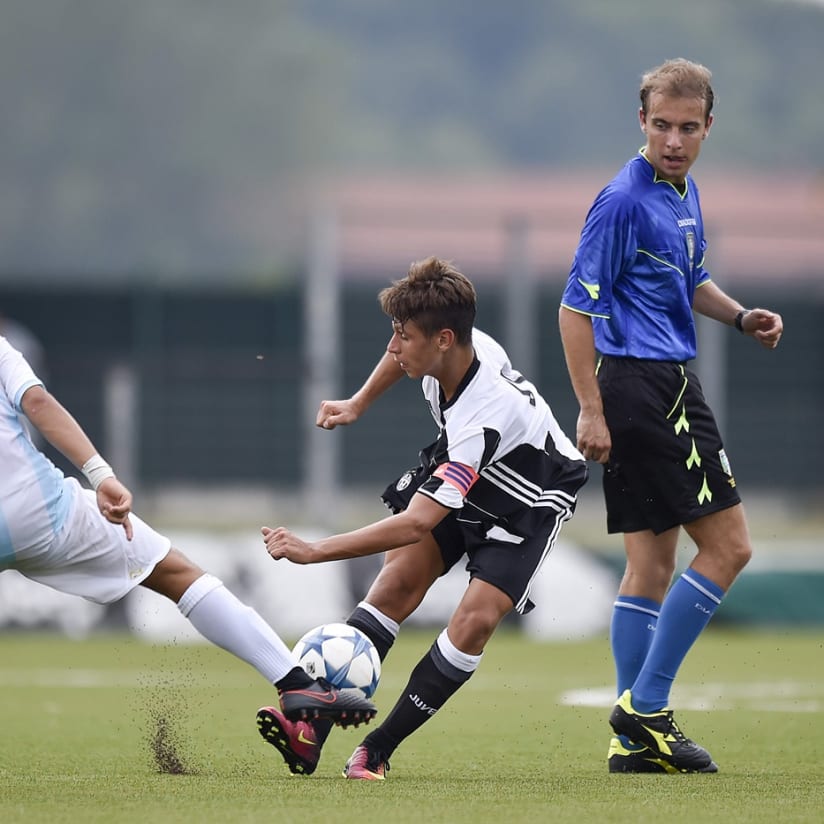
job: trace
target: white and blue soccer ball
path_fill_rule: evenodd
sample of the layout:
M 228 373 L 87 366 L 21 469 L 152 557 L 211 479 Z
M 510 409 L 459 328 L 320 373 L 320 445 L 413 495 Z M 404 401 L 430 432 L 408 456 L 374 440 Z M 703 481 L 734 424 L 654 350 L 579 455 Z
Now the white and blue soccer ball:
M 361 630 L 343 623 L 328 623 L 311 629 L 299 639 L 293 650 L 304 670 L 314 678 L 323 678 L 339 689 L 358 688 L 368 699 L 375 692 L 381 675 L 381 663 L 377 650 L 372 642 Z

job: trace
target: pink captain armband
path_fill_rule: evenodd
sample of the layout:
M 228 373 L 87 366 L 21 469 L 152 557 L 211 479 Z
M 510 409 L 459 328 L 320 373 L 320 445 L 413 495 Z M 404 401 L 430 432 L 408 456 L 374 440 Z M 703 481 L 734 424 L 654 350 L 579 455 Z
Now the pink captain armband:
M 472 467 L 456 462 L 450 462 L 439 465 L 432 474 L 455 487 L 464 498 L 479 477 Z
M 112 468 L 99 454 L 95 454 L 85 462 L 81 469 L 84 476 L 96 492 L 102 482 L 109 478 L 116 477 Z

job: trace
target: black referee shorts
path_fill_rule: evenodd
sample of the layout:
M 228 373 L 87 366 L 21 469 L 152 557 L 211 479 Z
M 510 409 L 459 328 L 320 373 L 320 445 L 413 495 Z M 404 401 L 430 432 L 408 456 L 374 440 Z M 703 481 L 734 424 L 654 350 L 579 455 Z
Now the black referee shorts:
M 603 483 L 609 533 L 631 532 L 649 529 L 657 534 L 740 503 L 735 481 L 713 414 L 706 401 L 697 376 L 683 364 L 625 358 L 603 357 L 597 371 L 606 420 L 612 439 L 610 459 L 604 468 Z

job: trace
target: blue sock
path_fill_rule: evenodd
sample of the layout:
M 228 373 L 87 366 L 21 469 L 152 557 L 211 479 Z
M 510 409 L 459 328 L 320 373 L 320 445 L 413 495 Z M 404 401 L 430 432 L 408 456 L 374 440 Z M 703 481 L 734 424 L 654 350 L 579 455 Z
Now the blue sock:
M 614 604 L 610 629 L 610 642 L 616 670 L 617 696 L 632 687 L 645 660 L 653 638 L 661 605 L 650 599 L 639 597 L 619 595 Z
M 626 690 L 631 688 L 645 660 L 654 635 L 661 605 L 657 602 L 646 598 L 619 594 L 614 604 L 610 629 L 610 641 L 616 672 L 616 683 L 618 697 Z M 635 748 L 626 736 L 619 736 L 624 746 L 629 749 Z
M 643 713 L 655 712 L 667 706 L 673 680 L 687 653 L 708 623 L 721 601 L 725 590 L 691 568 L 686 570 L 674 584 L 667 595 L 661 608 L 656 631 L 642 668 L 632 687 L 632 704 L 636 711 Z

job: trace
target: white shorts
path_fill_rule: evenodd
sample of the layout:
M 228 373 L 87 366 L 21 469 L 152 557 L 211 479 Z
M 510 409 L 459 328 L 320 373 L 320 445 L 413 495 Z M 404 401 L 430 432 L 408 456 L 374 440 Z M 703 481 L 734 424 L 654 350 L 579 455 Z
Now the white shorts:
M 127 540 L 125 531 L 121 525 L 112 524 L 103 517 L 98 508 L 95 493 L 77 485 L 74 504 L 63 528 L 47 550 L 32 558 L 20 559 L 12 566 L 26 577 L 62 592 L 77 595 L 99 604 L 110 604 L 122 598 L 148 576 L 171 549 L 170 540 L 157 532 L 132 513 L 130 519 L 134 533 L 131 541 Z M 78 483 L 73 479 L 67 479 L 67 483 Z

